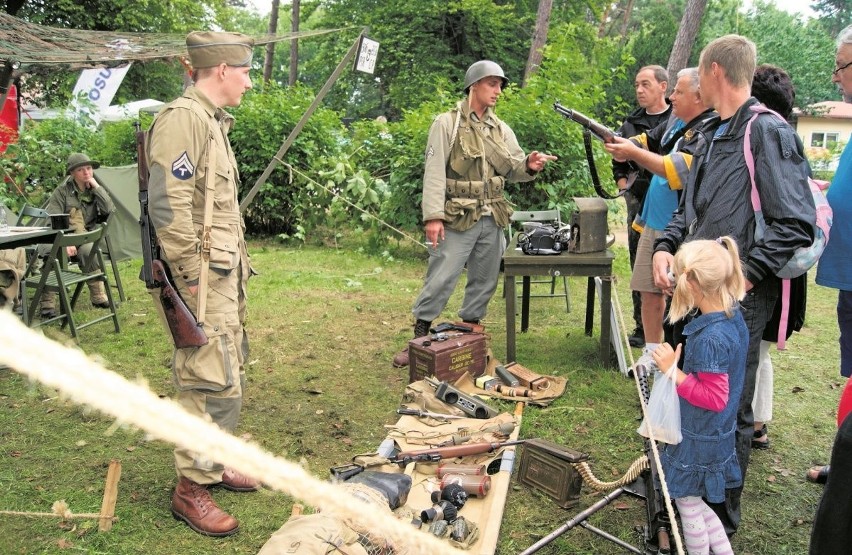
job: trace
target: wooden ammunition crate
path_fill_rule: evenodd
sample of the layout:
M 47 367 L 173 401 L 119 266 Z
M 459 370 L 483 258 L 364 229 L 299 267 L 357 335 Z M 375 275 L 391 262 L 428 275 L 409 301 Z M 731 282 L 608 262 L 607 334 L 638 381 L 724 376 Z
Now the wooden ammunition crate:
M 548 388 L 550 384 L 549 380 L 545 377 L 535 373 L 519 364 L 515 362 L 505 365 L 506 370 L 516 377 L 519 381 L 520 385 L 529 389 L 536 391 L 544 390 Z
M 431 376 L 440 381 L 446 381 L 452 384 L 467 371 L 473 379 L 483 374 L 487 366 L 487 347 L 485 334 L 477 333 L 465 333 L 458 336 L 452 336 L 443 341 L 436 341 L 429 335 L 411 340 L 409 344 L 409 374 L 410 382 L 421 380 L 427 376 Z
M 543 492 L 555 500 L 558 507 L 569 508 L 578 505 L 582 483 L 582 477 L 571 464 L 588 460 L 588 455 L 559 445 L 543 439 L 533 439 L 524 443 L 518 476 L 521 483 Z

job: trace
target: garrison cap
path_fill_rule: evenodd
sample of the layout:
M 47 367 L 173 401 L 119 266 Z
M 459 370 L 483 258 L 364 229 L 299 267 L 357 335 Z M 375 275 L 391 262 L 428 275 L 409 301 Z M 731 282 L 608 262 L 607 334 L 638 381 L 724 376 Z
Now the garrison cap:
M 203 31 L 205 32 L 190 32 L 186 38 L 186 44 L 192 67 L 198 69 L 217 66 L 222 63 L 230 66 L 239 67 L 250 66 L 252 59 L 254 40 L 250 37 L 240 33 Z
M 70 175 L 77 168 L 84 166 L 90 166 L 94 169 L 100 168 L 100 163 L 89 159 L 88 155 L 81 153 L 72 153 L 67 160 L 67 166 L 66 173 Z

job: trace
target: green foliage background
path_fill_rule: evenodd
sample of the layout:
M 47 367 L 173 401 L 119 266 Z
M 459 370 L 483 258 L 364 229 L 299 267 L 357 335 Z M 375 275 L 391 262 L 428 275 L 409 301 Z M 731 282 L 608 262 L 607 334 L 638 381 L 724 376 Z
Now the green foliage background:
M 467 65 L 480 58 L 497 59 L 512 81 L 497 106 L 497 114 L 513 128 L 523 149 L 550 152 L 560 157 L 534 183 L 509 187 L 509 200 L 526 209 L 557 208 L 570 213 L 573 197 L 594 195 L 579 126 L 561 118 L 551 109 L 555 100 L 615 128 L 634 103 L 632 81 L 637 68 L 652 63 L 665 65 L 684 7 L 684 0 L 636 0 L 627 22 L 622 20 L 626 2 L 555 2 L 540 70 L 520 89 L 538 3 L 533 0 L 511 2 L 484 0 L 424 1 L 319 0 L 302 3 L 301 29 L 343 29 L 325 38 L 300 41 L 299 81 L 295 87 L 281 87 L 286 80 L 289 43 L 277 44 L 271 83 L 258 83 L 233 112 L 238 121 L 231 135 L 242 177 L 242 196 L 254 185 L 361 28 L 369 26 L 369 35 L 381 44 L 375 76 L 346 70 L 268 180 L 245 214 L 250 233 L 303 241 L 310 235 L 336 235 L 342 227 L 370 231 L 370 245 L 382 250 L 395 235 L 379 220 L 410 233 L 418 233 L 424 145 L 433 118 L 459 101 L 461 82 Z M 787 68 L 797 87 L 797 106 L 839 97 L 830 79 L 834 48 L 832 33 L 849 2 L 845 0 L 820 1 L 825 18 L 803 22 L 759 0 L 749 12 L 740 12 L 738 0 L 710 0 L 690 63 L 696 63 L 701 46 L 724 33 L 739 32 L 757 42 L 760 61 Z M 69 152 L 84 151 L 108 166 L 135 162 L 134 134 L 130 122 L 105 123 L 96 132 L 65 118 L 30 125 L 0 159 L 5 179 L 0 188 L 0 199 L 17 210 L 23 203 L 40 204 L 61 179 Z M 92 0 L 26 1 L 17 15 L 35 23 L 86 29 L 185 33 L 188 29 L 218 27 L 258 34 L 266 30 L 264 19 L 225 0 L 163 2 L 122 0 L 106 4 Z M 180 94 L 184 69 L 175 61 L 135 64 L 118 93 L 116 102 L 148 97 L 168 100 Z M 42 104 L 66 106 L 77 71 L 51 67 L 28 73 L 23 90 L 39 89 Z M 598 171 L 605 188 L 612 188 L 608 156 L 594 144 Z M 280 7 L 279 33 L 289 30 L 289 5 Z

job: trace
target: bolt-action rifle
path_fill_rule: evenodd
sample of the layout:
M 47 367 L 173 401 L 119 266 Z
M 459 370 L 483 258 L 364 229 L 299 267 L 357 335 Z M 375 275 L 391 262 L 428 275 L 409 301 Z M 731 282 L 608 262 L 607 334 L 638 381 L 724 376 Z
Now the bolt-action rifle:
M 553 107 L 556 112 L 569 119 L 581 125 L 590 131 L 595 136 L 606 143 L 614 142 L 614 137 L 618 135 L 616 132 L 594 120 L 575 110 L 565 108 L 559 102 L 555 102 Z
M 531 440 L 527 439 L 502 442 L 483 442 L 432 448 L 419 450 L 400 452 L 396 456 L 389 459 L 390 462 L 399 464 L 404 466 L 411 462 L 436 462 L 446 459 L 489 453 L 504 447 L 522 444 Z
M 151 224 L 148 209 L 148 167 L 145 149 L 146 132 L 141 130 L 137 121 L 136 126 L 136 138 L 137 148 L 141 238 L 142 242 L 143 266 L 140 276 L 148 289 L 160 288 L 160 298 L 167 322 L 176 348 L 199 347 L 208 343 L 208 339 L 203 329 L 174 286 L 168 266 L 160 257 L 160 251 L 155 230 Z

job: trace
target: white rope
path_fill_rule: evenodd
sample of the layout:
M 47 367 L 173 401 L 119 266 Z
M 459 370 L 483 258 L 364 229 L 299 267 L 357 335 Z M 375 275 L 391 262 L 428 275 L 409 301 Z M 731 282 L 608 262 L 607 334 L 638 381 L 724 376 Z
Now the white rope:
M 672 534 L 675 540 L 675 544 L 679 555 L 684 555 L 684 551 L 678 526 L 667 485 L 663 468 L 661 463 L 657 446 L 657 441 L 654 435 L 652 426 L 646 426 L 649 436 L 649 443 L 654 454 L 654 458 L 659 476 L 665 505 L 670 522 Z M 638 371 L 634 370 L 634 381 L 640 402 L 643 418 L 647 420 L 647 406 L 645 402 L 639 379 Z M 624 326 L 624 318 L 619 299 L 615 287 L 612 287 L 612 300 L 614 300 L 619 321 L 622 330 L 627 330 Z M 628 341 L 628 350 L 632 362 L 632 353 L 630 350 Z M 614 276 L 613 284 L 617 283 Z
M 344 493 L 344 489 L 329 482 L 319 480 L 299 466 L 225 432 L 216 425 L 189 414 L 174 401 L 160 398 L 144 386 L 132 383 L 89 359 L 81 351 L 65 347 L 44 337 L 23 325 L 10 311 L 0 311 L 0 362 L 44 384 L 57 389 L 78 403 L 93 407 L 116 418 L 122 423 L 132 424 L 156 438 L 191 450 L 263 482 L 273 489 L 286 493 L 326 512 L 332 512 L 358 524 L 365 529 L 379 531 L 390 543 L 407 548 L 400 553 L 432 555 L 442 553 L 459 555 L 463 553 L 431 535 L 416 530 L 409 524 L 377 511 L 365 510 L 364 502 Z

